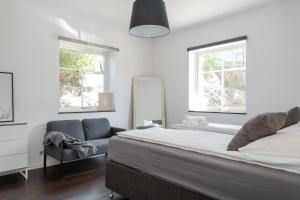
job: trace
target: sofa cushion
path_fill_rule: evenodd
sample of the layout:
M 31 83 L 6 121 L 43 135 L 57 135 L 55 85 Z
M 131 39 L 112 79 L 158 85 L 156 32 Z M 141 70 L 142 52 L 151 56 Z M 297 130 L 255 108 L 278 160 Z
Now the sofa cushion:
M 94 144 L 97 148 L 97 150 L 96 155 L 100 155 L 108 153 L 107 152 L 107 148 L 109 140 L 110 139 L 100 139 L 96 140 L 88 141 L 90 143 Z M 64 151 L 64 161 L 70 161 L 80 159 L 76 150 L 68 148 L 66 148 L 62 151 Z
M 47 123 L 47 130 L 46 128 L 47 133 L 53 131 L 62 132 L 67 134 L 75 138 L 82 139 L 80 140 L 85 140 L 83 129 L 81 122 L 78 120 L 64 120 L 60 121 L 52 121 Z
M 86 141 L 87 140 L 91 140 L 107 138 L 111 137 L 111 127 L 108 119 L 104 118 L 100 118 L 98 119 L 86 119 L 82 120 L 82 124 L 84 131 Z
M 107 152 L 109 139 L 96 139 L 98 140 L 94 140 L 88 141 L 88 142 L 96 146 L 97 148 L 97 153 L 96 153 L 97 155 L 106 154 Z

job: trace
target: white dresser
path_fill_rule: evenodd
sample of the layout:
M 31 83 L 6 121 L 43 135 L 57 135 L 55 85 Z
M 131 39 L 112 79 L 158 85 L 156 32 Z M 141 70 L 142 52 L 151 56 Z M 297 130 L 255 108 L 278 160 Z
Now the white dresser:
M 27 170 L 28 166 L 28 156 L 27 133 L 27 123 L 6 123 L 4 124 L 0 124 L 0 175 L 3 174 L 18 172 L 26 179 L 28 178 L 28 174 Z

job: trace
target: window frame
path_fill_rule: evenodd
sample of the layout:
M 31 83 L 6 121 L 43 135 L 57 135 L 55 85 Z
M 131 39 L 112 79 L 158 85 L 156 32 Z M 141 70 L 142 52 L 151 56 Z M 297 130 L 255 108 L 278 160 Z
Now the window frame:
M 224 101 L 220 105 L 220 111 L 200 110 L 194 110 L 190 108 L 194 105 L 191 105 L 191 90 L 194 94 L 193 95 L 197 94 L 198 96 L 200 82 L 199 77 L 200 73 L 205 74 L 213 73 L 218 72 L 222 73 L 222 92 L 224 89 L 224 83 L 225 79 L 224 76 L 224 72 L 229 71 L 246 71 L 247 74 L 247 36 L 243 36 L 241 37 L 235 38 L 203 45 L 195 47 L 188 48 L 189 56 L 189 89 L 188 112 L 201 113 L 211 113 L 226 114 L 230 114 L 247 115 L 247 100 L 246 100 L 244 112 L 222 111 L 224 107 Z M 236 68 L 226 69 L 224 63 L 224 59 L 222 59 L 221 69 L 204 72 L 201 72 L 200 67 L 201 67 L 200 60 L 200 56 L 207 55 L 213 53 L 217 54 L 231 49 L 238 47 L 245 47 L 246 52 L 245 53 L 244 62 L 244 66 L 240 68 Z M 247 88 L 245 88 L 245 98 L 247 98 L 246 94 Z M 223 100 L 223 91 L 221 97 Z M 191 56 L 193 56 L 193 60 L 191 60 Z M 192 52 L 195 55 L 191 55 Z M 192 77 L 193 81 L 190 81 Z M 192 86 L 192 90 L 191 89 Z
M 103 58 L 104 62 L 102 67 L 104 72 L 94 73 L 97 71 L 91 72 L 93 71 L 83 70 L 81 66 L 80 72 L 81 71 L 86 71 L 87 73 L 96 74 L 103 74 L 103 91 L 104 93 L 109 91 L 110 85 L 110 78 L 109 55 L 107 51 L 97 48 L 93 48 L 78 44 L 70 42 L 60 41 L 59 48 L 57 49 L 65 49 L 75 51 L 82 53 L 99 55 L 104 57 Z M 86 113 L 107 112 L 115 112 L 115 110 L 100 110 L 96 107 L 84 107 L 82 103 L 84 102 L 81 100 L 81 105 L 80 107 L 70 107 L 66 108 L 60 106 L 60 94 L 58 97 L 58 110 L 59 110 L 58 114 L 65 114 L 82 113 Z M 58 83 L 59 88 L 58 88 L 60 91 L 60 76 L 59 79 L 59 85 Z M 61 68 L 58 63 L 58 70 L 62 69 Z M 67 70 L 79 70 L 77 69 L 68 69 L 67 67 Z M 83 83 L 81 83 L 81 88 L 83 88 Z M 83 95 L 82 94 L 81 99 L 82 99 Z M 57 59 L 60 59 L 60 55 L 59 58 Z

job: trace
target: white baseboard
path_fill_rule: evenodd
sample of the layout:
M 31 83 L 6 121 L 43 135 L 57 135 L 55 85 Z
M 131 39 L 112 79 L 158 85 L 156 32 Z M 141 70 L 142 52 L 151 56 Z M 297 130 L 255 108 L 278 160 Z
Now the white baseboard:
M 49 157 L 47 160 L 47 167 L 57 165 L 61 164 L 60 163 L 60 162 L 56 160 Z M 43 163 L 39 163 L 37 164 L 33 164 L 29 165 L 28 170 L 39 169 L 39 168 L 43 168 Z M 98 155 L 89 157 L 76 160 L 72 161 L 68 161 L 71 162 L 83 160 L 91 159 L 99 157 L 103 157 L 106 155 L 104 154 L 100 155 Z
M 33 164 L 28 167 L 28 170 L 31 170 L 43 168 L 43 163 L 38 163 L 40 164 Z M 48 161 L 47 162 L 47 167 L 57 165 L 59 164 L 59 162 L 54 160 L 50 160 Z

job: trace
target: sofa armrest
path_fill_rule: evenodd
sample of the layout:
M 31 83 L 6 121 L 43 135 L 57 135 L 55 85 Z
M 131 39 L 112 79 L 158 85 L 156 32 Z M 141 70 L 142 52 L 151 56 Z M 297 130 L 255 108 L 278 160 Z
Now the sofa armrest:
M 50 145 L 44 146 L 44 153 L 49 156 L 50 156 L 55 159 L 59 161 L 62 161 L 63 159 L 63 152 L 64 148 L 63 141 L 58 147 L 54 145 Z
M 119 132 L 128 131 L 126 129 L 114 127 L 111 127 L 111 131 L 112 135 L 113 136 L 117 134 Z

